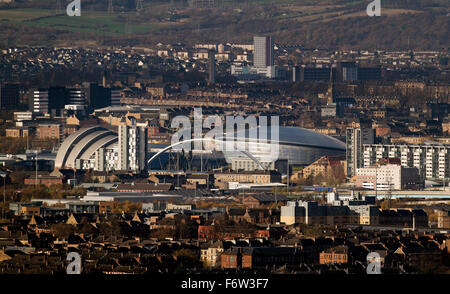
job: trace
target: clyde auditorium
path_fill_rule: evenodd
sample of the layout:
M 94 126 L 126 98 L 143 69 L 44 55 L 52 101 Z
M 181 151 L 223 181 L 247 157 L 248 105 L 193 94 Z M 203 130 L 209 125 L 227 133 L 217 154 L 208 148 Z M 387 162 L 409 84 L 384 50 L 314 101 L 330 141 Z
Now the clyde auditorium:
M 83 128 L 72 134 L 65 139 L 59 148 L 55 161 L 55 168 L 77 168 L 82 169 L 82 161 L 89 161 L 95 154 L 97 152 L 103 148 L 111 147 L 117 143 L 118 139 L 118 135 L 110 130 L 100 127 Z

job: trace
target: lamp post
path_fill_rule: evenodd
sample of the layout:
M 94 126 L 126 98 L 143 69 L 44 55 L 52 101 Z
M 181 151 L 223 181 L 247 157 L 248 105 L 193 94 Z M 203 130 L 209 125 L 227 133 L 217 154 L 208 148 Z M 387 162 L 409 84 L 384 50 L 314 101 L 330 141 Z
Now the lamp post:
M 290 177 L 289 162 L 289 154 L 288 152 L 287 167 L 287 191 L 289 197 L 289 193 Z
M 375 169 L 376 169 L 375 182 L 375 201 L 377 201 L 378 194 L 377 192 L 378 188 L 377 184 L 378 176 L 378 164 L 376 164 Z
M 7 174 L 2 172 L 1 174 L 0 172 L 0 176 L 3 177 L 3 198 L 2 215 L 2 219 L 4 219 L 4 211 L 6 203 L 6 178 Z
M 36 149 L 35 162 L 35 186 L 37 189 L 38 183 L 38 154 Z

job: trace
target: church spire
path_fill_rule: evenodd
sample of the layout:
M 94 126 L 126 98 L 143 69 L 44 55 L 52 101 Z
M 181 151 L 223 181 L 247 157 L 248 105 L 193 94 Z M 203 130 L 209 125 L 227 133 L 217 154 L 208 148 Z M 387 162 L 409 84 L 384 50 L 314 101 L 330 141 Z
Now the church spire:
M 331 65 L 330 70 L 330 77 L 328 90 L 327 95 L 327 104 L 330 104 L 334 102 L 335 89 L 334 88 L 333 72 L 333 68 Z

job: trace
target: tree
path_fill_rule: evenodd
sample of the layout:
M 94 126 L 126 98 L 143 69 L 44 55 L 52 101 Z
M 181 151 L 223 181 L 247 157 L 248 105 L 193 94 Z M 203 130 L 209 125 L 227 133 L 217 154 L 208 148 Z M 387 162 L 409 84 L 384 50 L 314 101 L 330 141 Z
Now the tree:
M 380 208 L 383 210 L 387 210 L 389 207 L 389 200 L 386 199 L 381 203 Z
M 31 199 L 40 198 L 50 198 L 50 194 L 48 189 L 46 186 L 42 185 L 34 186 L 35 185 L 27 187 L 23 191 L 22 189 L 21 197 L 21 201 L 30 201 Z
M 61 238 L 67 238 L 71 235 L 75 233 L 76 229 L 74 226 L 62 223 L 57 223 L 59 224 L 54 224 L 51 226 L 51 230 L 53 231 L 55 235 Z
M 115 213 L 119 213 L 123 212 L 128 213 L 133 213 L 137 211 L 141 211 L 142 209 L 142 203 L 137 203 L 126 200 L 127 201 L 115 201 L 114 204 L 112 212 Z

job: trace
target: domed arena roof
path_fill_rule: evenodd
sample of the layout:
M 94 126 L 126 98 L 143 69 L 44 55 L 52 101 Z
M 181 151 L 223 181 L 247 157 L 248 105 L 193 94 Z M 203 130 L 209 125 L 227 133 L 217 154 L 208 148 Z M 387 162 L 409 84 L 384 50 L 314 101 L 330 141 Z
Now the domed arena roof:
M 290 145 L 301 146 L 334 150 L 339 151 L 345 151 L 346 147 L 345 143 L 339 140 L 324 134 L 318 133 L 312 130 L 296 127 L 286 127 L 280 126 L 279 129 L 278 139 L 272 140 L 271 132 L 271 128 L 269 125 L 267 128 L 267 139 L 268 143 L 275 143 L 277 142 L 281 145 Z M 246 130 L 245 141 L 249 141 L 249 135 L 254 129 Z M 258 138 L 261 138 L 260 134 L 258 134 Z M 241 141 L 238 138 L 237 141 Z M 226 134 L 225 139 L 226 141 Z
M 344 142 L 329 136 L 315 132 L 311 130 L 306 129 L 297 127 L 279 127 L 279 140 L 280 144 L 288 144 L 307 146 L 319 148 L 334 149 L 344 151 L 346 150 L 346 146 Z M 269 126 L 267 130 L 270 130 Z

